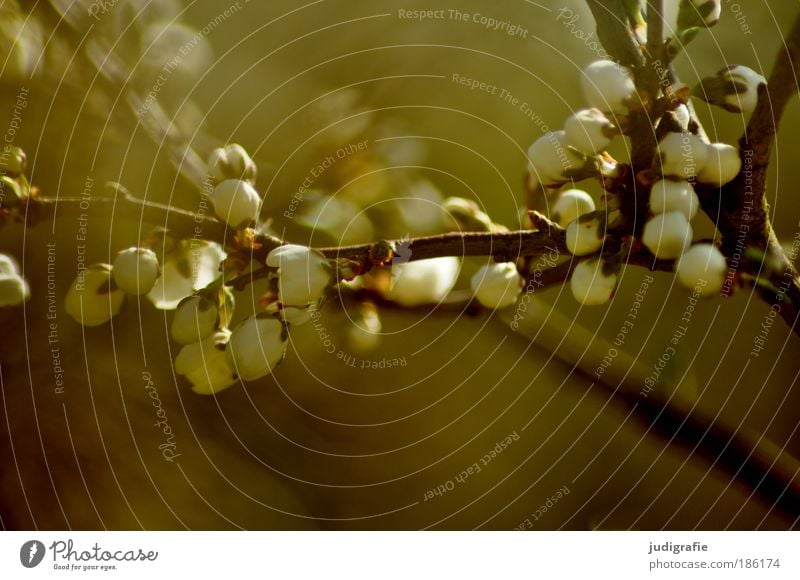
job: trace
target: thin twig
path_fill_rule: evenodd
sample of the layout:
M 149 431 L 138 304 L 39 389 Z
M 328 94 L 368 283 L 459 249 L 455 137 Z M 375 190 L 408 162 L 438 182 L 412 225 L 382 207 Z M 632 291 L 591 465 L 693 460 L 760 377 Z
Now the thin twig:
M 636 69 L 644 65 L 644 60 L 639 43 L 629 26 L 627 14 L 625 13 L 621 2 L 614 0 L 586 0 L 597 24 L 597 36 L 610 56 L 622 64 Z
M 760 250 L 764 253 L 764 261 L 752 265 L 743 271 L 768 281 L 780 292 L 771 291 L 768 285 L 756 285 L 759 296 L 771 305 L 778 305 L 782 317 L 797 334 L 800 309 L 800 282 L 795 266 L 782 249 L 772 228 L 766 196 L 768 168 L 779 124 L 788 103 L 797 94 L 800 71 L 800 15 L 798 15 L 785 42 L 784 48 L 777 56 L 766 87 L 762 87 L 756 108 L 740 141 L 740 153 L 744 169 L 738 176 L 719 191 L 704 192 L 706 211 L 715 220 L 722 237 L 722 250 L 729 258 L 745 247 Z

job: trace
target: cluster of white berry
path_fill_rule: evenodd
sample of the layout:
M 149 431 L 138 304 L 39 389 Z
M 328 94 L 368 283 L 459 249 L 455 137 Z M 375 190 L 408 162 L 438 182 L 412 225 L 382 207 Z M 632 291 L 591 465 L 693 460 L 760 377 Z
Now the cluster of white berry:
M 137 295 L 146 294 L 152 290 L 161 273 L 158 258 L 152 249 L 141 247 L 132 247 L 118 253 L 113 264 L 100 263 L 92 265 L 80 272 L 73 282 L 65 299 L 65 310 L 74 319 L 82 325 L 92 327 L 104 324 L 119 313 L 125 301 L 126 294 Z
M 94 264 L 79 273 L 66 296 L 65 307 L 68 314 L 84 326 L 98 326 L 107 322 L 121 310 L 127 295 L 140 296 L 149 294 L 158 307 L 170 309 L 195 290 L 193 283 L 202 278 L 184 271 L 189 261 L 196 268 L 201 261 L 206 244 L 192 244 L 192 259 L 187 258 L 186 244 L 176 243 L 167 256 L 162 270 L 157 253 L 149 247 L 132 247 L 119 252 L 111 264 Z M 212 198 L 216 214 L 232 226 L 249 225 L 257 216 L 261 200 L 252 185 L 256 174 L 256 167 L 245 150 L 238 144 L 214 150 L 208 161 L 209 176 L 216 185 Z M 216 271 L 224 254 L 211 248 L 209 270 Z M 213 282 L 218 273 L 204 282 Z
M 189 294 L 177 302 L 170 328 L 171 339 L 183 346 L 175 359 L 175 371 L 189 379 L 196 393 L 213 394 L 232 385 L 239 379 L 253 381 L 270 374 L 286 353 L 289 325 L 300 325 L 310 320 L 326 289 L 332 282 L 332 268 L 326 257 L 317 251 L 304 246 L 288 244 L 273 249 L 266 258 L 266 265 L 274 270 L 268 279 L 276 289 L 276 297 L 265 310 L 243 320 L 231 330 L 228 326 L 234 311 L 234 293 L 215 276 L 206 286 L 195 291 L 189 286 Z M 163 274 L 156 252 L 146 247 L 132 247 L 118 253 L 112 264 L 96 264 L 81 272 L 70 288 L 65 303 L 67 313 L 84 326 L 97 326 L 107 322 L 120 311 L 127 295 L 141 296 L 152 293 Z M 257 219 L 261 199 L 253 186 L 257 168 L 243 147 L 237 144 L 213 151 L 208 162 L 209 177 L 217 184 L 211 197 L 217 216 L 235 228 L 248 226 Z M 217 254 L 216 270 L 222 256 Z
M 287 244 L 274 249 L 267 256 L 266 265 L 276 270 L 272 279 L 277 285 L 277 301 L 273 301 L 266 310 L 249 317 L 229 331 L 220 322 L 215 303 L 204 306 L 204 297 L 192 297 L 179 306 L 172 327 L 172 337 L 185 345 L 174 362 L 177 373 L 185 375 L 192 384 L 194 392 L 212 394 L 230 386 L 238 379 L 253 381 L 268 375 L 283 360 L 287 347 L 289 326 L 304 324 L 310 320 L 326 289 L 332 282 L 332 268 L 327 258 L 317 251 L 301 245 Z M 213 152 L 209 160 L 209 173 L 217 182 L 212 199 L 217 216 L 233 227 L 245 226 L 257 218 L 262 200 L 253 186 L 257 167 L 243 148 L 236 144 Z
M 204 292 L 185 299 L 177 308 L 171 327 L 171 337 L 183 346 L 175 361 L 175 370 L 190 381 L 195 392 L 201 394 L 214 394 L 234 384 L 238 379 L 253 381 L 269 375 L 284 358 L 287 348 L 289 327 L 307 323 L 319 304 L 326 289 L 332 282 L 332 271 L 328 260 L 316 250 L 303 246 L 288 244 L 272 250 L 267 257 L 267 265 L 276 269 L 273 280 L 277 283 L 278 297 L 266 309 L 245 319 L 229 330 L 226 325 L 233 311 L 232 298 L 227 290 L 215 293 Z
M 741 161 L 738 149 L 725 143 L 707 143 L 687 130 L 689 122 L 686 104 L 677 104 L 674 116 L 685 132 L 669 133 L 660 141 L 658 149 L 660 161 L 655 168 L 661 172 L 650 193 L 650 218 L 644 226 L 641 241 L 658 259 L 675 260 L 679 282 L 692 289 L 702 288 L 701 293 L 711 296 L 721 291 L 726 265 L 725 258 L 717 248 L 708 244 L 691 245 L 693 233 L 690 222 L 697 214 L 701 205 L 692 183 L 699 183 L 720 187 L 734 179 L 740 173 Z M 546 134 L 533 143 L 528 151 L 530 185 L 544 191 L 557 189 L 569 183 L 587 178 L 613 174 L 613 162 L 605 152 L 615 136 L 621 134 L 617 126 L 632 107 L 639 107 L 633 76 L 628 69 L 610 60 L 600 60 L 592 63 L 583 71 L 582 82 L 584 97 L 591 108 L 578 111 L 566 120 L 563 130 Z M 566 245 L 573 255 L 587 258 L 577 265 L 571 277 L 571 288 L 575 298 L 585 305 L 600 305 L 609 301 L 617 284 L 617 267 L 594 255 L 601 252 L 605 241 L 605 220 L 596 210 L 594 199 L 584 191 L 570 187 L 560 192 L 550 207 L 550 217 L 566 230 Z M 739 66 L 725 69 L 727 109 L 741 111 L 754 109 L 763 77 L 744 67 Z M 703 16 L 714 20 L 714 14 L 703 8 Z

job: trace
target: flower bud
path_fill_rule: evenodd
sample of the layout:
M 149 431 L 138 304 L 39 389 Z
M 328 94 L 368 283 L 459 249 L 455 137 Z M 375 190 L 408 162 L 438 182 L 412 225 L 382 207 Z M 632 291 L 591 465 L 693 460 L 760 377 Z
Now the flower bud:
M 725 282 L 725 275 L 728 270 L 728 262 L 719 250 L 710 244 L 696 244 L 687 250 L 675 264 L 675 271 L 681 284 L 690 290 L 695 290 L 702 296 L 713 296 L 720 293 Z
M 698 182 L 721 186 L 727 184 L 735 178 L 739 173 L 742 167 L 742 163 L 739 151 L 736 147 L 722 143 L 714 143 L 709 146 L 709 159 L 697 177 Z
M 235 383 L 237 378 L 235 372 L 227 362 L 226 353 L 226 345 L 230 336 L 230 332 L 226 330 L 220 330 L 201 341 L 183 346 L 175 360 L 174 367 L 176 373 L 184 376 L 192 385 L 192 389 L 195 393 L 205 395 L 215 394 L 229 387 Z
M 6 145 L 0 153 L 0 172 L 11 177 L 17 177 L 25 172 L 27 165 L 26 155 L 23 150 L 18 147 Z
M 604 242 L 604 233 L 601 229 L 600 220 L 595 216 L 581 217 L 573 221 L 567 226 L 566 233 L 566 244 L 569 251 L 576 256 L 581 256 L 591 254 L 601 249 Z
M 683 131 L 688 131 L 691 120 L 691 114 L 688 107 L 684 104 L 680 104 L 673 110 L 673 114 L 675 119 L 680 126 Z
M 19 275 L 15 273 L 2 273 L 0 276 L 0 307 L 9 306 L 15 306 L 21 304 L 29 298 L 30 294 L 30 290 L 26 281 Z
M 118 253 L 113 264 L 112 274 L 118 287 L 126 293 L 134 295 L 141 295 L 149 293 L 153 288 L 160 274 L 160 268 L 156 253 L 149 249 L 140 247 L 132 247 Z
M 218 306 L 208 297 L 201 295 L 195 295 L 187 298 L 180 302 L 174 314 L 170 329 L 171 338 L 180 344 L 190 344 L 198 342 L 213 334 L 219 324 L 219 313 Z
M 286 244 L 272 250 L 267 257 L 266 265 L 278 268 L 279 286 L 279 296 L 282 304 L 290 306 L 304 307 L 320 300 L 326 289 L 332 282 L 332 271 L 330 263 L 324 255 L 317 251 L 305 246 L 290 244 Z
M 0 253 L 0 275 L 18 275 L 19 273 L 18 267 L 16 262 L 13 257 L 5 254 Z
M 508 307 L 514 303 L 522 291 L 523 280 L 513 262 L 495 263 L 482 266 L 471 278 L 471 286 L 477 301 L 485 307 L 493 309 L 500 309 Z
M 208 286 L 221 276 L 220 265 L 227 256 L 219 244 L 202 240 L 192 239 L 178 242 L 172 248 L 168 249 L 164 257 L 160 275 L 152 291 L 148 294 L 148 298 L 158 309 L 171 310 L 176 308 L 183 299 L 189 297 L 195 292 Z
M 112 277 L 112 267 L 108 264 L 96 264 L 79 273 L 68 292 L 65 301 L 65 311 L 80 324 L 91 327 L 101 325 L 107 322 L 121 310 L 125 297 L 125 293 L 116 287 Z
M 0 209 L 7 208 L 11 208 L 16 206 L 22 201 L 27 198 L 29 194 L 29 190 L 15 178 L 7 175 L 0 175 Z
M 266 314 L 249 317 L 238 325 L 232 333 L 226 352 L 227 363 L 243 380 L 250 381 L 257 380 L 270 374 L 282 360 L 287 349 L 288 337 L 285 326 L 279 321 Z
M 284 322 L 292 326 L 300 326 L 305 324 L 311 320 L 317 309 L 313 304 L 306 307 L 302 307 L 284 306 L 278 302 L 274 302 L 265 309 L 269 314 L 276 315 Z
M 304 194 L 302 207 L 295 217 L 297 223 L 312 230 L 316 233 L 322 233 L 326 234 L 339 245 L 345 245 L 365 243 L 375 239 L 374 225 L 362 207 L 340 196 L 333 196 L 311 191 Z
M 156 88 L 163 92 L 168 90 L 177 91 L 181 88 L 191 90 L 192 85 L 204 75 L 214 63 L 214 55 L 208 37 L 202 32 L 180 22 L 178 18 L 172 20 L 152 22 L 149 26 L 137 18 L 136 24 L 142 25 L 140 45 L 142 50 L 137 55 L 135 71 L 140 74 L 146 71 L 151 75 Z M 169 83 L 165 84 L 161 76 L 157 75 L 169 76 Z M 126 38 L 130 31 L 126 30 L 122 33 Z M 116 3 L 120 0 L 111 0 Z
M 458 197 L 448 197 L 442 203 L 442 208 L 452 216 L 461 229 L 468 231 L 481 231 L 490 232 L 495 230 L 495 225 L 491 219 L 474 201 Z
M 261 203 L 261 199 L 258 193 L 250 183 L 239 179 L 229 179 L 218 183 L 211 196 L 216 215 L 232 227 L 237 227 L 248 224 L 257 218 Z
M 764 77 L 748 67 L 740 65 L 732 65 L 717 72 L 716 76 L 704 79 L 692 91 L 692 95 L 702 99 L 711 104 L 719 106 L 731 112 L 738 113 L 752 113 L 757 105 L 760 86 L 768 84 Z
M 686 30 L 692 28 L 709 27 L 715 25 L 719 21 L 721 14 L 721 0 L 681 0 L 678 16 L 677 24 L 680 31 Z
M 587 306 L 595 306 L 605 304 L 611 299 L 617 284 L 617 274 L 610 270 L 603 260 L 598 258 L 581 261 L 575 268 L 570 279 L 570 285 L 573 296 L 580 303 Z
M 707 162 L 709 153 L 707 144 L 695 135 L 688 133 L 669 133 L 659 143 L 659 150 L 661 169 L 664 176 L 686 179 L 696 176 L 703 168 Z
M 693 187 L 689 182 L 682 180 L 677 181 L 668 179 L 664 179 L 656 182 L 652 187 L 650 194 L 650 209 L 653 214 L 660 214 L 678 211 L 684 214 L 688 220 L 694 219 L 699 209 L 699 199 Z
M 218 183 L 222 182 L 229 179 L 236 179 L 246 181 L 251 183 L 255 183 L 257 171 L 257 167 L 247 152 L 241 145 L 235 144 L 231 144 L 221 148 L 215 149 L 208 158 L 208 174 Z
M 642 236 L 642 243 L 659 259 L 674 259 L 680 257 L 692 242 L 693 231 L 686 216 L 678 211 L 656 215 L 645 224 Z
M 456 257 L 441 257 L 415 261 L 392 264 L 390 290 L 386 293 L 387 298 L 403 306 L 412 307 L 428 304 L 436 304 L 445 298 L 452 289 L 458 277 L 461 261 Z
M 694 290 L 704 296 L 713 296 L 719 294 L 723 287 L 726 273 L 728 268 L 725 257 L 718 248 L 709 244 L 696 244 L 684 253 L 675 266 L 678 279 L 687 289 Z
M 369 352 L 380 346 L 382 325 L 377 309 L 374 304 L 368 303 L 364 303 L 360 309 L 359 315 L 347 329 L 347 340 L 348 346 L 357 352 L 362 353 Z
M 569 189 L 559 193 L 557 200 L 550 210 L 551 218 L 555 221 L 562 227 L 566 227 L 572 222 L 583 215 L 595 211 L 596 207 L 594 201 L 590 195 L 584 191 L 576 189 Z
M 569 148 L 564 130 L 545 134 L 533 143 L 528 149 L 529 171 L 532 177 L 544 186 L 552 186 L 567 182 L 573 174 L 578 173 L 585 166 L 585 161 L 576 153 Z
M 611 142 L 614 136 L 618 135 L 619 131 L 611 121 L 597 108 L 578 111 L 566 120 L 564 127 L 566 138 L 566 144 L 588 155 L 594 155 L 606 149 Z
M 632 75 L 628 69 L 610 60 L 599 60 L 592 63 L 585 68 L 581 80 L 582 87 L 585 99 L 590 106 L 605 112 L 623 113 L 627 111 L 628 102 L 635 94 L 635 86 Z
M 39 19 L 20 9 L 18 4 L 11 5 L 4 3 L 0 9 L 0 53 L 3 59 L 2 72 L 4 81 L 10 86 L 19 86 L 23 83 L 30 81 L 38 72 L 41 77 L 41 60 L 46 50 L 52 50 L 54 40 L 45 36 L 44 31 Z

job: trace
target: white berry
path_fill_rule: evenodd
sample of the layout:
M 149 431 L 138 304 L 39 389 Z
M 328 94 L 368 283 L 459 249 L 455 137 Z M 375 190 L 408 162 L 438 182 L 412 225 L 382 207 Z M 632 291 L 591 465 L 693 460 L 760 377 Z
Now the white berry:
M 522 292 L 523 280 L 513 262 L 495 263 L 482 266 L 471 278 L 471 287 L 478 302 L 485 307 L 493 309 L 500 309 L 505 308 L 513 304 Z
M 196 394 L 209 395 L 217 393 L 233 385 L 236 381 L 236 373 L 227 362 L 225 348 L 230 336 L 230 332 L 226 330 L 220 330 L 201 341 L 183 346 L 175 360 L 174 367 L 176 373 L 184 376 L 192 385 L 192 389 Z
M 722 143 L 714 143 L 709 146 L 709 159 L 697 177 L 698 182 L 714 185 L 719 187 L 726 184 L 734 179 L 739 173 L 741 169 L 742 163 L 739 151 L 736 147 Z
M 693 232 L 692 228 L 686 216 L 681 212 L 672 212 L 656 215 L 645 224 L 641 242 L 659 259 L 674 259 L 680 257 L 691 243 Z
M 596 154 L 606 149 L 610 144 L 613 138 L 618 132 L 613 123 L 598 109 L 594 108 L 578 111 L 565 121 L 564 130 L 566 137 L 566 144 L 588 155 Z
M 390 289 L 387 294 L 387 298 L 403 306 L 413 307 L 428 304 L 436 304 L 446 297 L 455 285 L 460 269 L 460 260 L 456 257 L 441 257 L 396 264 L 391 265 L 391 280 Z
M 288 345 L 286 329 L 281 322 L 270 316 L 257 315 L 249 317 L 235 328 L 231 336 L 226 352 L 228 365 L 244 380 L 249 381 L 257 380 L 271 373 L 284 357 Z
M 125 293 L 118 288 L 114 288 L 111 264 L 97 264 L 87 268 L 77 276 L 65 298 L 65 311 L 80 324 L 91 327 L 101 325 L 107 322 L 121 310 L 125 299 Z
M 365 353 L 373 350 L 380 345 L 382 325 L 377 309 L 373 306 L 368 308 L 366 305 L 361 308 L 360 318 L 352 321 L 354 322 L 347 328 L 347 342 L 349 347 L 355 351 L 361 353 Z
M 709 154 L 707 144 L 695 135 L 688 133 L 668 133 L 659 144 L 659 151 L 661 163 L 661 169 L 664 176 L 686 179 L 696 176 L 704 167 L 708 159 Z
M 235 144 L 230 144 L 223 148 L 219 148 L 214 150 L 209 157 L 208 162 L 208 173 L 215 181 L 220 182 L 230 179 L 239 179 L 253 183 L 255 182 L 257 170 L 255 164 L 247 152 L 241 145 Z
M 589 219 L 579 218 L 571 222 L 566 229 L 566 244 L 568 249 L 573 255 L 580 256 L 591 254 L 601 249 L 604 241 L 604 233 L 600 231 L 600 223 L 596 216 L 593 216 Z
M 174 314 L 170 329 L 171 338 L 180 344 L 190 344 L 198 342 L 213 334 L 217 327 L 219 320 L 219 312 L 217 306 L 209 297 L 198 295 L 184 299 L 178 306 Z
M 147 296 L 157 309 L 174 310 L 182 300 L 192 295 L 195 291 L 206 287 L 221 276 L 220 265 L 227 255 L 219 244 L 195 239 L 179 241 L 177 246 L 166 253 L 161 269 L 161 274 L 152 290 Z
M 678 26 L 679 30 L 684 30 L 704 26 L 712 26 L 718 22 L 720 18 L 722 8 L 720 0 L 682 0 L 680 6 L 678 18 Z
M 0 172 L 10 176 L 15 177 L 25 172 L 27 164 L 26 156 L 23 150 L 18 147 L 5 145 L 0 152 Z
M 606 112 L 626 113 L 628 102 L 635 94 L 635 85 L 630 71 L 624 67 L 610 60 L 599 60 L 592 63 L 584 69 L 581 81 L 584 97 L 590 106 Z
M 293 326 L 301 326 L 312 320 L 317 308 L 313 304 L 306 307 L 301 307 L 285 306 L 279 303 L 274 303 L 266 310 L 271 313 L 277 313 L 280 319 Z
M 15 275 L 19 274 L 18 266 L 16 262 L 12 257 L 5 254 L 0 253 L 0 275 Z
M 304 307 L 320 300 L 325 290 L 332 282 L 332 273 L 330 264 L 326 257 L 317 251 L 305 246 L 290 244 L 286 244 L 272 250 L 269 254 L 266 261 L 268 266 L 278 268 L 280 303 L 290 306 Z
M 685 104 L 679 104 L 673 112 L 675 119 L 678 123 L 683 131 L 688 131 L 689 125 L 691 121 L 691 116 L 690 112 L 688 108 Z
M 3 272 L 0 276 L 0 307 L 19 305 L 28 299 L 30 295 L 30 290 L 28 285 L 24 278 L 15 273 L 8 274 Z
M 543 185 L 548 186 L 557 185 L 569 181 L 570 173 L 578 170 L 584 166 L 584 160 L 569 148 L 564 130 L 545 134 L 533 143 L 528 150 L 529 170 L 531 177 Z
M 560 192 L 557 199 L 550 209 L 550 214 L 553 220 L 557 222 L 560 226 L 565 227 L 574 220 L 583 215 L 595 211 L 596 207 L 594 201 L 590 195 L 584 191 L 576 189 L 571 189 Z
M 214 190 L 211 197 L 214 207 L 217 216 L 231 226 L 236 227 L 248 224 L 257 218 L 261 202 L 259 194 L 249 182 L 238 179 L 228 179 L 218 184 Z
M 682 180 L 677 181 L 666 179 L 657 181 L 652 187 L 650 195 L 650 208 L 653 214 L 657 214 L 668 213 L 677 211 L 682 213 L 690 220 L 694 218 L 698 212 L 699 208 L 699 199 L 693 187 L 689 182 Z
M 734 65 L 719 72 L 723 80 L 732 84 L 731 89 L 724 95 L 723 104 L 728 111 L 742 113 L 751 113 L 755 110 L 758 100 L 759 86 L 768 84 L 766 79 L 751 68 L 741 65 Z
M 605 263 L 599 259 L 590 259 L 580 262 L 575 268 L 570 279 L 570 285 L 572 293 L 576 300 L 584 305 L 593 306 L 605 304 L 611 299 L 617 284 L 617 273 L 607 271 Z
M 696 244 L 683 254 L 676 264 L 676 271 L 679 281 L 687 288 L 693 290 L 704 296 L 713 296 L 719 294 L 723 287 L 726 273 L 728 268 L 725 257 L 715 246 L 708 244 Z
M 114 261 L 112 274 L 118 287 L 130 295 L 141 295 L 149 293 L 153 288 L 160 274 L 160 268 L 156 253 L 149 249 L 138 247 L 132 247 L 118 253 Z

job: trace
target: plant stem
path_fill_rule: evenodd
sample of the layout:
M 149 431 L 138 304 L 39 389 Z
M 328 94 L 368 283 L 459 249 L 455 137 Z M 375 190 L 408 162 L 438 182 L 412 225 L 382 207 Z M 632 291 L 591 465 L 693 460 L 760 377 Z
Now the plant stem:
M 638 41 L 628 25 L 628 17 L 621 2 L 614 0 L 586 0 L 597 24 L 597 36 L 610 56 L 622 64 L 635 69 L 641 67 L 645 62 Z
M 764 251 L 764 263 L 750 264 L 745 272 L 767 280 L 782 292 L 772 292 L 760 286 L 756 288 L 761 298 L 771 305 L 779 305 L 782 318 L 797 334 L 800 309 L 800 282 L 797 270 L 778 242 L 772 226 L 766 197 L 768 168 L 778 127 L 788 103 L 797 93 L 800 73 L 800 15 L 798 15 L 785 42 L 784 48 L 777 56 L 766 87 L 761 90 L 756 108 L 739 143 L 743 170 L 735 179 L 722 187 L 721 191 L 706 191 L 704 195 L 712 220 L 718 212 L 717 226 L 722 236 L 722 251 L 731 258 L 744 247 Z

